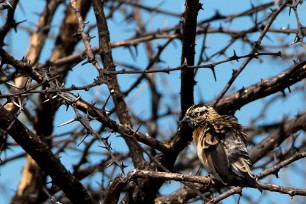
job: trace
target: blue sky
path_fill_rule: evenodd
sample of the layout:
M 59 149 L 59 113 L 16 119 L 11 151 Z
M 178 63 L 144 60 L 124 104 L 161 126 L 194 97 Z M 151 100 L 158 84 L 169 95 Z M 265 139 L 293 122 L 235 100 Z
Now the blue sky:
M 237 69 L 244 60 L 237 61 L 216 66 L 217 81 L 215 82 L 211 71 L 207 69 L 200 69 L 196 77 L 195 102 L 210 101 L 216 97 L 228 81 L 233 69 Z M 233 85 L 234 91 L 257 82 L 261 79 L 269 77 L 281 72 L 288 67 L 290 63 L 279 60 L 270 60 L 268 56 L 264 56 L 259 60 L 253 60 Z M 9 198 L 14 194 L 24 162 L 22 158 L 13 163 L 0 167 L 0 203 L 7 203 Z M 282 100 L 278 100 L 268 111 L 267 117 L 262 122 L 272 122 L 277 121 L 286 116 L 293 116 L 305 108 L 305 103 L 301 95 L 292 94 Z M 179 113 L 180 109 L 178 100 L 180 76 L 178 71 L 170 74 L 156 74 L 156 80 L 160 91 L 170 90 L 171 96 L 167 97 L 162 101 L 162 112 L 169 106 Z M 200 11 L 198 20 L 206 19 L 214 15 L 216 10 L 220 10 L 224 15 L 246 10 L 252 4 L 248 1 L 202 1 L 204 10 Z M 131 113 L 148 117 L 149 103 L 143 103 L 149 100 L 148 84 L 141 84 L 136 92 L 132 92 L 127 98 L 127 103 L 132 104 Z M 43 9 L 44 1 L 27 0 L 21 2 L 23 9 L 17 10 L 17 21 L 27 20 L 22 26 L 33 26 L 38 20 L 37 14 Z M 116 20 L 108 21 L 112 42 L 125 40 L 134 35 L 134 24 L 125 24 L 123 15 L 116 14 Z M 65 84 L 68 88 L 71 84 L 82 85 L 92 82 L 97 75 L 95 69 L 91 65 L 76 66 Z M 15 56 L 21 58 L 25 55 L 29 42 L 29 35 L 21 29 L 16 33 L 12 32 L 6 40 Z M 152 31 L 163 28 L 177 25 L 180 19 L 157 14 L 151 15 L 143 11 L 143 19 Z M 143 46 L 141 44 L 138 48 L 138 56 L 135 62 L 127 49 L 117 48 L 113 50 L 113 60 L 128 62 L 144 68 L 147 63 Z M 263 106 L 267 99 L 263 99 L 249 104 L 237 111 L 236 115 L 242 125 L 247 125 Z M 162 58 L 164 62 L 159 64 L 160 67 L 175 67 L 180 64 L 181 48 L 180 42 L 176 40 L 176 45 L 172 45 L 166 49 Z M 181 13 L 184 9 L 184 1 L 180 0 L 156 1 L 147 0 L 141 2 L 150 6 L 159 4 L 165 10 Z M 230 40 L 222 35 L 210 36 L 207 42 L 208 52 L 212 53 L 225 45 Z M 297 27 L 292 14 L 289 18 L 288 13 L 283 13 L 271 27 L 279 28 L 288 26 Z M 251 24 L 251 18 L 246 17 L 241 20 L 221 24 L 223 27 L 242 30 L 248 28 Z M 291 198 L 287 195 L 268 192 L 267 197 L 276 203 L 294 203 L 299 197 Z M 63 106 L 56 117 L 55 126 L 59 125 L 73 118 L 75 113 L 70 109 L 66 112 Z M 167 118 L 161 122 L 161 129 L 170 132 L 176 132 L 177 122 L 175 118 Z M 236 43 L 226 54 L 231 57 L 234 49 L 238 55 L 248 54 L 250 47 L 244 46 L 240 43 Z M 96 95 L 103 96 L 104 87 L 98 89 L 94 88 L 88 92 L 80 92 L 83 98 L 93 101 Z M 61 20 L 64 7 L 62 6 L 57 13 L 50 34 L 56 37 Z M 45 46 L 40 62 L 44 63 L 49 57 L 52 50 L 53 41 L 49 39 Z M 112 135 L 114 151 L 125 151 L 126 147 L 122 139 Z M 123 90 L 131 84 L 130 76 L 119 75 L 119 81 Z M 78 126 L 77 122 L 63 127 L 57 127 L 54 133 L 61 133 Z M 68 155 L 62 155 L 62 160 L 69 167 L 78 156 L 72 157 Z M 176 182 L 171 182 L 176 184 L 163 188 L 163 193 L 171 191 L 180 184 Z M 260 197 L 260 194 L 252 190 L 243 190 L 250 196 Z M 225 203 L 237 203 L 237 196 L 225 199 Z M 202 37 L 198 37 L 196 41 L 198 51 L 201 44 Z M 8 155 L 23 151 L 16 148 L 8 152 Z M 294 39 L 294 35 L 283 37 L 291 43 Z M 98 39 L 96 38 L 91 42 L 93 47 L 97 46 Z M 87 20 L 94 22 L 92 10 Z M 155 50 L 162 41 L 154 41 Z M 294 172 L 286 172 L 291 176 L 300 176 Z M 215 22 L 211 27 L 218 27 L 221 22 Z M 84 50 L 83 44 L 79 44 L 77 49 Z M 267 1 L 252 1 L 254 5 Z M 274 43 L 267 39 L 262 42 L 268 44 Z M 191 144 L 188 151 L 194 152 L 194 148 Z M 252 39 L 257 40 L 258 34 L 253 34 Z M 301 12 L 305 10 L 305 5 L 301 5 Z M 222 56 L 214 60 L 223 60 Z M 306 19 L 305 12 L 301 19 Z M 300 181 L 292 185 L 300 185 Z M 264 199 L 265 203 L 269 203 L 268 199 Z M 94 29 L 91 35 L 96 35 Z M 125 67 L 117 66 L 119 70 Z M 276 178 L 271 181 L 277 183 Z M 273 38 L 273 33 L 268 37 Z M 3 159 L 7 155 L 1 155 Z M 131 165 L 126 169 L 132 169 Z M 292 50 L 296 49 L 293 44 Z M 287 170 L 282 170 L 282 174 Z M 172 100 L 177 96 L 176 100 Z M 140 92 L 142 97 L 139 97 Z

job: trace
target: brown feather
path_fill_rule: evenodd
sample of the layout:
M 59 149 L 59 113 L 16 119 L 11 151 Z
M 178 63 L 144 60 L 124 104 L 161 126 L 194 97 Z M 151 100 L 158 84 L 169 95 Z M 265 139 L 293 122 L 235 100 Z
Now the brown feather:
M 193 129 L 193 140 L 196 145 L 199 158 L 206 169 L 214 178 L 225 184 L 235 179 L 244 181 L 249 186 L 257 188 L 261 191 L 261 189 L 252 173 L 250 168 L 251 162 L 246 148 L 247 142 L 247 136 L 243 131 L 242 127 L 234 116 L 224 115 L 220 115 L 211 107 L 198 104 L 200 105 L 193 105 L 188 109 L 184 118 Z

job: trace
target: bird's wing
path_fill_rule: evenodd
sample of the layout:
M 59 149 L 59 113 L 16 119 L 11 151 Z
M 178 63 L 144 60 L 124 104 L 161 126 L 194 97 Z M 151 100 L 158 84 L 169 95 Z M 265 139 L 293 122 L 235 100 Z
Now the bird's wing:
M 219 143 L 219 139 L 210 133 L 212 131 L 208 128 L 203 131 L 201 131 L 200 140 L 200 144 L 204 150 L 205 149 L 206 149 L 210 147 L 211 146 L 217 145 Z
M 262 189 L 257 182 L 256 178 L 254 177 L 252 173 L 249 164 L 250 166 L 250 161 L 251 160 L 240 157 L 236 162 L 232 163 L 231 167 L 232 167 L 233 172 L 241 176 L 245 179 L 247 186 L 250 186 L 256 188 L 261 192 L 262 192 Z
M 194 135 L 194 138 L 199 138 L 196 142 L 198 146 L 198 150 L 199 149 L 203 152 L 207 162 L 211 172 L 210 173 L 218 180 L 225 184 L 227 184 L 228 179 L 227 179 L 229 172 L 229 163 L 227 155 L 223 144 L 220 139 L 216 136 L 216 134 L 212 129 L 208 128 L 201 128 L 194 132 L 194 134 L 200 134 L 198 136 Z
M 257 188 L 261 191 L 260 187 L 257 183 L 256 179 L 252 173 L 250 167 L 251 163 L 245 144 L 241 135 L 236 132 L 231 131 L 231 132 L 226 133 L 224 142 L 227 147 L 228 158 L 229 160 L 230 168 L 233 173 L 242 178 L 246 181 L 247 186 L 251 186 Z
M 229 162 L 231 166 L 232 171 L 237 175 L 241 177 L 245 177 L 242 173 L 246 173 L 251 177 L 253 177 L 250 167 L 251 163 L 248 152 L 247 151 L 246 146 L 243 139 L 238 131 L 230 131 L 225 134 L 225 136 L 224 145 L 227 147 L 226 152 L 227 150 Z
M 236 160 L 231 163 L 232 169 L 234 173 L 240 175 L 238 176 L 246 177 L 244 173 L 247 173 L 249 177 L 253 177 L 251 170 L 249 165 L 250 165 L 251 162 L 250 161 L 248 158 L 244 158 L 240 156 L 239 157 L 235 159 Z
M 208 158 L 208 162 L 213 166 L 216 172 L 219 176 L 222 181 L 222 182 L 226 183 L 227 182 L 227 178 L 229 174 L 229 162 L 226 153 L 222 144 L 223 143 L 219 143 L 215 145 L 213 145 L 209 148 L 204 150 Z

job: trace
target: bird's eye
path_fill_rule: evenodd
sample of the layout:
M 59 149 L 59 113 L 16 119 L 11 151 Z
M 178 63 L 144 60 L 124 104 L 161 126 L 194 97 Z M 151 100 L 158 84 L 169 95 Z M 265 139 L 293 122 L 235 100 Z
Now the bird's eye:
M 205 109 L 201 111 L 201 114 L 204 114 L 208 112 L 208 111 L 209 110 Z
M 198 112 L 198 115 L 202 115 L 208 112 L 208 110 L 206 109 L 202 109 L 204 108 L 200 109 Z
M 201 111 L 197 111 L 196 113 L 195 111 L 195 116 L 197 117 L 202 115 L 203 113 Z

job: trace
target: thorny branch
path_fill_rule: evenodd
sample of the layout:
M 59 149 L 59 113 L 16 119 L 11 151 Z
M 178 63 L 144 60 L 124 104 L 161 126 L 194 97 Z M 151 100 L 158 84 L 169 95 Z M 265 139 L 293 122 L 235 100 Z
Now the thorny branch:
M 1 168 L 27 157 L 19 184 L 11 203 L 17 203 L 21 200 L 31 203 L 61 202 L 86 203 L 190 203 L 199 199 L 209 203 L 218 203 L 235 194 L 251 203 L 259 198 L 269 200 L 269 192 L 277 192 L 296 199 L 295 195 L 306 196 L 306 189 L 297 187 L 282 177 L 284 168 L 288 169 L 286 177 L 290 180 L 293 167 L 303 181 L 306 174 L 305 169 L 297 169 L 304 162 L 305 152 L 305 86 L 306 68 L 303 17 L 304 1 L 273 1 L 265 3 L 254 3 L 225 15 L 219 4 L 214 13 L 206 2 L 192 1 L 179 2 L 184 6 L 184 11 L 161 4 L 151 3 L 145 4 L 140 1 L 101 1 L 71 0 L 67 2 L 60 0 L 44 2 L 44 9 L 40 11 L 17 0 L 0 1 L 1 18 L 0 33 L 0 85 L 0 164 Z M 212 180 L 209 176 L 195 175 L 200 163 L 192 148 L 187 147 L 191 139 L 191 131 L 179 122 L 187 108 L 196 101 L 214 105 L 220 114 L 234 114 L 239 110 L 249 122 L 237 117 L 246 127 L 250 140 L 249 154 L 264 194 L 249 198 L 247 188 L 239 182 L 225 186 Z M 161 191 L 172 185 L 166 181 L 180 182 L 182 187 L 171 193 L 165 194 Z M 23 43 L 30 41 L 26 52 L 14 44 L 17 36 L 23 38 Z M 10 113 L 6 106 L 10 103 L 17 107 L 20 116 Z M 283 25 L 283 18 L 293 14 L 290 25 Z M 39 18 L 29 17 L 28 13 L 39 13 Z M 255 113 L 249 105 L 258 104 Z M 26 84 L 16 83 L 19 76 Z M 159 20 L 168 19 L 164 27 Z M 25 31 L 29 34 L 29 40 L 23 35 Z M 276 185 L 276 181 L 282 181 L 284 185 Z M 249 24 L 241 23 L 249 18 Z M 248 74 L 251 69 L 256 75 Z M 76 160 L 70 158 L 76 154 Z

